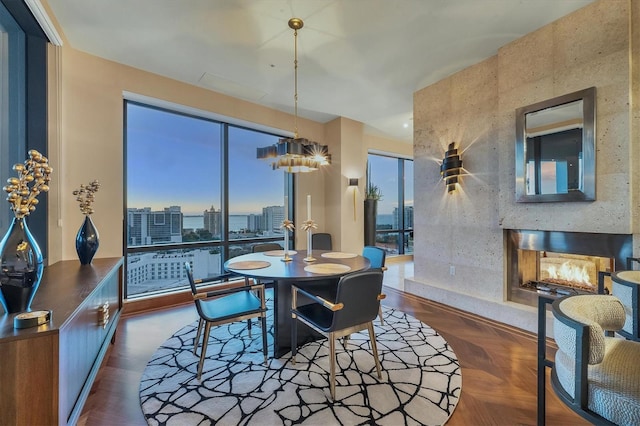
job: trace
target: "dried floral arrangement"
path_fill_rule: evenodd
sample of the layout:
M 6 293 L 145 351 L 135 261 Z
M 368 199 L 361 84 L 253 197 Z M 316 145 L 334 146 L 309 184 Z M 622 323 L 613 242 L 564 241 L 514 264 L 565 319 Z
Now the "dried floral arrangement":
M 95 193 L 99 190 L 100 186 L 98 180 L 92 180 L 88 185 L 81 184 L 79 189 L 74 190 L 72 194 L 76 196 L 76 199 L 79 203 L 80 211 L 85 215 L 91 215 L 94 211 L 92 205 L 95 200 Z
M 12 177 L 7 180 L 7 185 L 3 187 L 3 190 L 8 193 L 7 199 L 16 218 L 21 219 L 28 215 L 35 210 L 38 203 L 37 197 L 40 193 L 49 191 L 50 174 L 53 170 L 48 163 L 48 159 L 35 149 L 28 152 L 29 157 L 23 164 L 19 163 L 13 166 L 13 170 L 18 173 L 18 177 Z

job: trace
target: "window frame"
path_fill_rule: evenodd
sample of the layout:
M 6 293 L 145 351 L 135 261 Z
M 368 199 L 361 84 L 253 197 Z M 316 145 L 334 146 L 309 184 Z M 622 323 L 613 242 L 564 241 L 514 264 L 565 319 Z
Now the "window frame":
M 379 229 L 376 223 L 376 243 L 378 242 L 378 238 L 387 236 L 391 234 L 397 234 L 397 244 L 398 252 L 396 255 L 401 256 L 407 254 L 414 254 L 405 252 L 405 247 L 408 243 L 406 235 L 414 231 L 413 227 L 407 228 L 405 221 L 405 210 L 408 206 L 405 205 L 405 186 L 406 172 L 405 161 L 415 161 L 411 158 L 395 155 L 388 153 L 382 153 L 369 151 L 367 159 L 369 165 L 371 156 L 383 157 L 397 160 L 397 189 L 398 221 L 399 227 L 390 229 Z M 372 168 L 371 173 L 375 171 Z
M 13 175 L 11 168 L 13 164 L 24 162 L 28 151 L 34 148 L 48 158 L 48 120 L 47 97 L 47 76 L 48 72 L 47 55 L 48 39 L 26 4 L 21 1 L 0 0 L 1 4 L 20 29 L 14 28 L 9 34 L 9 48 L 19 51 L 9 52 L 9 59 L 16 62 L 9 65 L 10 77 L 8 107 L 12 116 L 8 123 L 2 123 L 9 126 L 9 135 L 8 146 L 9 160 L 8 170 L 0 172 L 9 174 L 0 178 L 5 179 Z M 42 193 L 38 199 L 38 208 L 29 215 L 28 226 L 39 245 L 44 258 L 44 265 L 48 264 L 47 256 L 48 250 L 48 193 Z M 12 215 L 8 214 L 8 219 L 12 220 Z
M 123 154 L 124 167 L 123 171 L 124 221 L 123 232 L 124 276 L 127 277 L 127 254 L 132 253 L 142 253 L 186 249 L 219 248 L 221 256 L 221 265 L 230 257 L 230 246 L 234 246 L 264 242 L 280 242 L 282 237 L 268 237 L 252 238 L 229 240 L 229 178 L 227 170 L 229 169 L 229 129 L 233 127 L 255 132 L 261 132 L 279 138 L 290 136 L 286 134 L 277 133 L 276 129 L 268 129 L 258 125 L 252 126 L 251 124 L 199 110 L 129 93 L 125 93 L 123 101 L 123 141 L 124 145 Z M 128 246 L 127 232 L 129 224 L 128 220 L 127 161 L 127 104 L 131 104 L 216 123 L 220 125 L 221 139 L 220 153 L 221 157 L 220 171 L 222 175 L 220 180 L 221 188 L 221 238 L 212 240 L 150 245 Z M 189 286 L 178 287 L 129 296 L 127 282 L 123 289 L 123 300 L 128 301 L 136 301 L 143 298 L 155 298 L 177 293 L 184 291 Z M 284 173 L 284 186 L 291 201 L 295 192 L 295 180 L 292 173 Z M 218 281 L 226 281 L 233 277 L 222 270 Z M 289 216 L 293 217 L 295 211 L 295 202 L 289 204 Z M 295 234 L 289 237 L 295 242 Z

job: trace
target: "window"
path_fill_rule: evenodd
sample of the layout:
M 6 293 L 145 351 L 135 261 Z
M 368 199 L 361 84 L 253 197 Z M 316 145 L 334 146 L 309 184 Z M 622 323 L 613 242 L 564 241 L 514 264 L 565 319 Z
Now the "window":
M 250 252 L 254 244 L 266 241 L 280 241 L 284 235 L 279 228 L 284 215 L 284 194 L 293 185 L 290 174 L 274 172 L 268 164 L 256 158 L 256 148 L 276 143 L 280 136 L 241 127 L 204 117 L 126 101 L 125 159 L 126 171 L 125 185 L 127 218 L 126 235 L 127 278 L 126 299 L 184 288 L 186 284 L 184 261 L 192 262 L 195 278 L 214 278 L 223 275 L 223 264 L 227 259 Z
M 24 66 L 20 65 L 24 63 L 24 33 L 16 22 L 3 5 L 0 4 L 0 178 L 4 183 L 10 176 L 14 176 L 12 169 L 13 164 L 18 163 L 25 153 L 24 124 L 24 113 L 20 106 L 20 101 L 24 96 Z M 5 234 L 13 215 L 9 208 L 1 208 L 0 213 L 0 236 Z
M 383 198 L 378 202 L 376 222 L 376 246 L 384 248 L 388 254 L 413 254 L 413 160 L 369 153 L 368 158 L 368 166 L 369 180 L 380 188 Z
M 29 149 L 36 149 L 47 157 L 47 126 L 42 124 L 47 122 L 47 38 L 24 2 L 0 0 L 0 179 L 3 183 L 14 174 L 12 166 L 19 162 L 23 162 Z M 28 216 L 28 224 L 45 257 L 47 248 L 47 194 L 40 194 L 37 210 Z M 12 212 L 6 206 L 0 210 L 0 236 L 5 233 L 13 216 Z

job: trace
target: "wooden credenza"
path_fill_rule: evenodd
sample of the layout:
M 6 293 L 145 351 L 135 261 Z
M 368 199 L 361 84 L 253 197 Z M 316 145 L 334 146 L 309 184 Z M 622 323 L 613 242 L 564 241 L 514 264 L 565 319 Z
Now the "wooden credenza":
M 93 264 L 83 266 L 76 260 L 59 262 L 46 267 L 39 289 L 32 304 L 32 310 L 53 310 L 52 319 L 47 325 L 25 329 L 13 329 L 13 315 L 0 314 L 0 425 L 72 425 L 76 423 L 109 345 L 115 333 L 122 306 L 123 258 L 93 259 Z

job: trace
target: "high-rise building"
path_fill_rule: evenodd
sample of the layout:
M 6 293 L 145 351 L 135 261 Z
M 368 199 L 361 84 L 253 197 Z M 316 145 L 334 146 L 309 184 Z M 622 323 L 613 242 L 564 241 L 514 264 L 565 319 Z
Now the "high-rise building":
M 194 269 L 194 276 L 204 278 L 219 276 L 221 269 L 221 254 L 211 254 L 209 249 L 196 249 L 187 251 L 178 250 L 165 252 L 135 253 L 129 255 L 127 270 L 127 283 L 129 294 L 139 294 L 171 288 L 175 288 L 188 285 L 184 264 L 187 260 Z
M 219 237 L 221 234 L 221 209 L 216 210 L 212 204 L 211 209 L 203 211 L 204 221 L 204 229 L 211 233 L 215 237 Z
M 151 207 L 146 207 L 141 209 L 133 208 L 127 208 L 128 219 L 127 238 L 128 246 L 150 245 L 158 243 L 178 243 L 182 242 L 182 228 L 183 218 L 180 206 L 171 206 L 161 211 L 151 211 Z
M 283 230 L 280 228 L 285 217 L 284 212 L 284 206 L 270 206 L 262 208 L 262 227 L 263 233 L 267 236 L 277 234 L 282 234 Z
M 413 206 L 404 206 L 404 229 L 412 229 L 414 224 L 413 211 Z M 392 214 L 393 218 L 393 229 L 400 229 L 399 216 L 399 208 L 395 207 Z
M 263 230 L 262 221 L 262 216 L 260 215 L 253 214 L 249 214 L 247 218 L 247 224 L 248 228 L 250 231 L 259 232 Z

